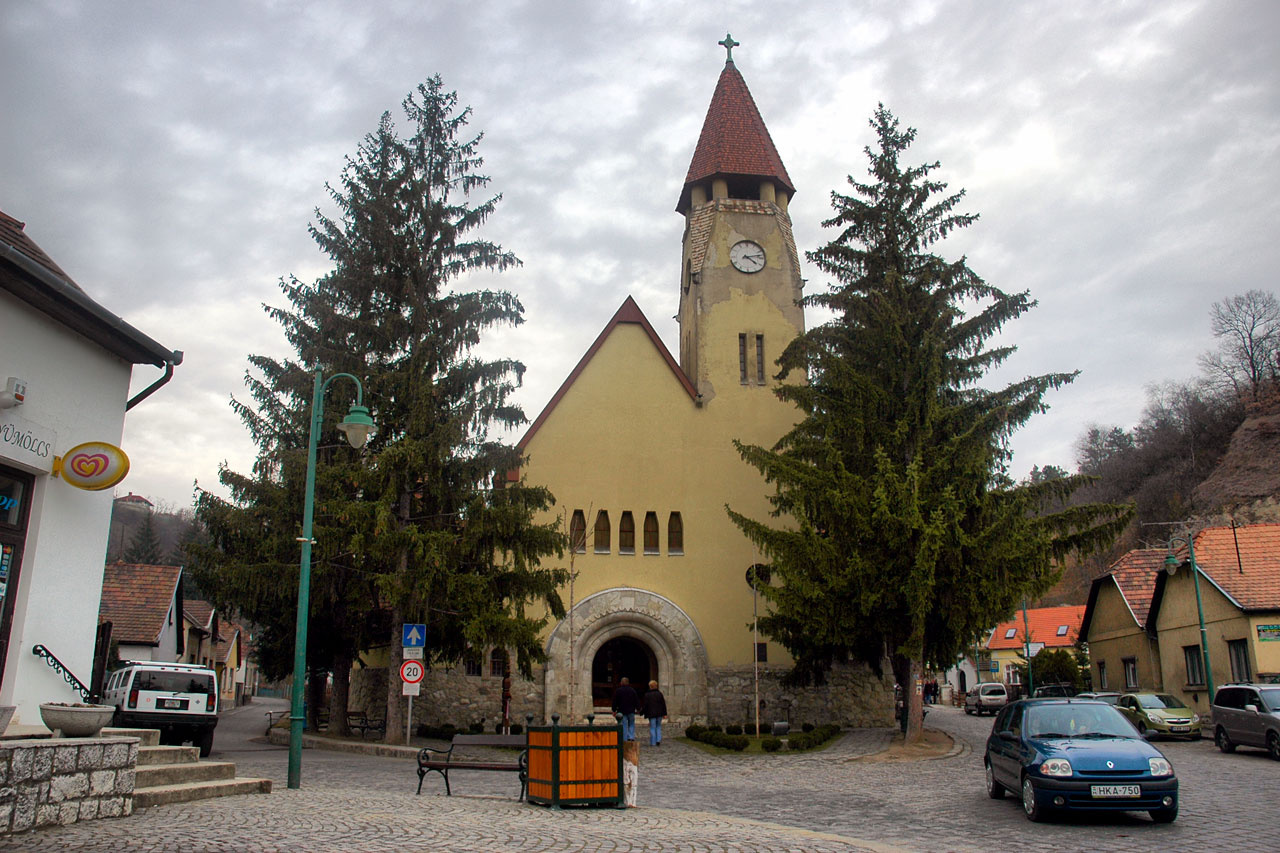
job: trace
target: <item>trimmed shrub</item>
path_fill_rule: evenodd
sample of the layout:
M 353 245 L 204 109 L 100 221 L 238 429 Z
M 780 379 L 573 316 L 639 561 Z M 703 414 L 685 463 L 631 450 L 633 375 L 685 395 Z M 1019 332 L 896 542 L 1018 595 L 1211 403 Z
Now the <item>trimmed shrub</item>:
M 743 735 L 743 725 L 731 724 L 726 727 L 725 732 L 730 735 Z
M 518 735 L 523 733 L 523 726 L 518 723 L 512 723 L 510 727 L 510 733 L 513 735 Z
M 791 735 L 788 739 L 788 749 L 792 751 L 799 751 L 807 749 L 814 745 L 809 735 L 801 733 L 802 734 Z
M 722 726 L 718 724 L 711 724 L 706 727 L 707 731 L 716 732 L 722 732 L 723 730 Z
M 773 753 L 779 751 L 782 746 L 782 739 L 770 736 L 764 738 L 761 743 L 762 749 L 766 752 Z
M 804 722 L 801 727 L 803 733 L 807 734 L 813 732 L 815 728 L 814 724 L 808 722 Z
M 483 733 L 483 722 L 479 721 L 474 721 L 468 727 L 468 732 L 471 734 L 479 734 Z
M 744 734 L 751 736 L 758 734 L 756 727 L 754 723 L 744 723 L 742 726 Z
M 701 736 L 707 730 L 703 726 L 695 724 L 688 726 L 685 730 L 685 736 L 693 740 L 701 740 Z

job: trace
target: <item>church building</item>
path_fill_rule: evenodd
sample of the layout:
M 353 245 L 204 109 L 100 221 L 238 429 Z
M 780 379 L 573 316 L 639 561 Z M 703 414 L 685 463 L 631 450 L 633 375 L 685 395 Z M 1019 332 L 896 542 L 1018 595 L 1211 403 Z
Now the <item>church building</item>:
M 573 586 L 560 592 L 570 613 L 547 629 L 547 661 L 533 681 L 513 684 L 512 718 L 561 716 L 567 721 L 610 708 L 613 691 L 624 676 L 642 692 L 651 679 L 663 689 L 673 722 L 752 722 L 758 665 L 762 719 L 888 726 L 892 684 L 861 665 L 837 669 L 825 687 L 783 690 L 778 681 L 792 666 L 784 648 L 753 633 L 753 614 L 762 606 L 749 581 L 750 569 L 763 559 L 726 514 L 726 505 L 753 518 L 768 519 L 770 485 L 736 452 L 733 441 L 770 446 L 798 421 L 798 410 L 777 398 L 776 358 L 804 326 L 801 271 L 787 206 L 795 189 L 731 53 L 732 42 L 675 207 L 686 223 L 679 259 L 672 251 L 672 282 L 679 287 L 679 354 L 670 353 L 637 303 L 628 296 L 519 442 L 528 462 L 519 475 L 552 491 L 572 541 Z M 466 722 L 467 710 L 490 709 L 496 665 L 475 666 L 446 673 L 433 673 L 424 689 L 434 722 Z

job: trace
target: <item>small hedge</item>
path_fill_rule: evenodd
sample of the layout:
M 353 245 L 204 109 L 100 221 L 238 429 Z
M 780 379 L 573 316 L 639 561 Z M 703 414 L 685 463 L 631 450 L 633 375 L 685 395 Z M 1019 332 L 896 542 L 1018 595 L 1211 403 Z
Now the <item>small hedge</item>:
M 801 727 L 803 733 L 807 734 L 813 732 L 815 728 L 814 724 L 808 722 L 804 722 Z
M 706 727 L 695 725 L 691 725 L 685 729 L 685 737 L 722 748 L 740 752 L 746 749 L 749 744 L 749 738 L 743 735 L 726 733 L 719 730 L 720 726 L 710 726 Z
M 743 726 L 735 724 L 726 726 L 725 733 L 731 735 L 743 735 Z
M 797 751 L 811 749 L 824 743 L 839 733 L 840 726 L 832 724 L 827 724 L 799 734 L 791 735 L 788 739 L 788 750 Z
M 780 750 L 783 744 L 782 740 L 779 738 L 770 736 L 763 739 L 761 743 L 762 749 L 766 752 L 772 753 Z

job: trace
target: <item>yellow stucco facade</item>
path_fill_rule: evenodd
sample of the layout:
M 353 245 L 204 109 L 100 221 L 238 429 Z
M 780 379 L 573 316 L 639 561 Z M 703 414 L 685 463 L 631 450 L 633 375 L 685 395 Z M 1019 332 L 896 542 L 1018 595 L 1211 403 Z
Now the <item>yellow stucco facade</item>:
M 1092 615 L 1088 643 L 1093 690 L 1100 691 L 1163 690 L 1163 678 L 1158 643 L 1139 625 L 1120 590 L 1113 582 L 1100 586 Z

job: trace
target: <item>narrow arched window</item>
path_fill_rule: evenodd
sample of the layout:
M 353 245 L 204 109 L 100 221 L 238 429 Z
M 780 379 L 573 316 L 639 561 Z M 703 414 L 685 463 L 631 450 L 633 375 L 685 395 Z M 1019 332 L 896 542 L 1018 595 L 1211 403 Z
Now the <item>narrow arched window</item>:
M 635 554 L 635 526 L 633 517 L 631 511 L 624 511 L 621 517 L 619 527 L 619 554 Z
M 611 527 L 608 514 L 605 510 L 600 510 L 597 515 L 594 531 L 594 549 L 595 553 L 608 554 L 611 550 Z
M 645 554 L 659 554 L 659 526 L 657 517 L 655 512 L 650 511 L 646 513 L 644 524 L 644 536 L 643 545 Z
M 680 512 L 672 512 L 669 517 L 668 524 L 668 544 L 667 548 L 668 554 L 683 554 L 683 528 L 681 516 Z
M 506 654 L 504 649 L 500 648 L 496 648 L 492 650 L 490 658 L 490 676 L 505 676 L 506 662 Z
M 585 518 L 583 511 L 579 509 L 574 511 L 570 524 L 570 532 L 571 548 L 574 553 L 584 553 L 586 537 Z

